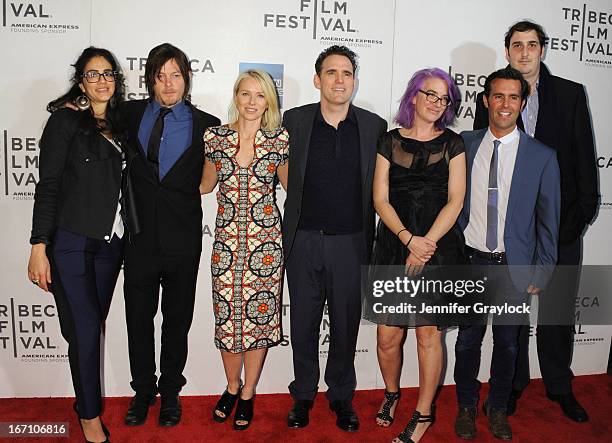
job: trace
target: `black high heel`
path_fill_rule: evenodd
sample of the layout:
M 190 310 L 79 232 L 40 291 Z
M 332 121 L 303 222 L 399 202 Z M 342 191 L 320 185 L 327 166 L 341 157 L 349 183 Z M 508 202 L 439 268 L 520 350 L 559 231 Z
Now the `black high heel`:
M 100 417 L 100 421 L 103 432 L 107 438 L 110 437 L 110 432 L 104 424 L 101 418 Z
M 86 443 L 97 443 L 95 442 L 91 442 L 85 438 L 82 423 L 79 414 L 76 400 L 73 404 L 73 409 L 75 412 L 77 416 L 77 420 L 81 429 L 82 432 Z M 104 424 L 101 418 L 100 417 L 100 421 L 103 432 L 105 435 L 106 439 L 102 442 L 100 443 L 110 443 L 109 436 L 110 438 L 110 432 Z
M 394 392 L 390 392 L 385 389 L 384 397 L 385 395 L 385 402 L 382 408 L 382 411 L 377 414 L 375 418 L 388 422 L 387 426 L 377 423 L 378 426 L 383 427 L 389 427 L 394 421 L 394 417 L 390 413 L 391 409 L 400 398 L 401 394 L 400 391 Z
M 234 420 L 233 428 L 240 431 L 248 429 L 253 418 L 254 400 L 255 394 L 250 399 L 246 400 L 239 398 L 237 404 Z M 240 423 L 242 424 L 236 423 L 240 421 L 247 423 Z
M 418 411 L 415 410 L 409 422 L 401 433 L 397 437 L 401 442 L 406 443 L 415 443 L 411 438 L 415 430 L 418 423 L 431 423 L 430 427 L 434 424 L 435 420 L 435 413 L 436 407 L 433 403 L 431 406 L 430 415 L 423 415 Z
M 232 394 L 226 389 L 218 401 L 213 412 L 213 420 L 219 423 L 224 423 L 231 414 L 234 407 L 239 397 L 241 391 L 241 387 L 236 394 Z M 217 414 L 217 411 L 223 413 L 224 417 Z

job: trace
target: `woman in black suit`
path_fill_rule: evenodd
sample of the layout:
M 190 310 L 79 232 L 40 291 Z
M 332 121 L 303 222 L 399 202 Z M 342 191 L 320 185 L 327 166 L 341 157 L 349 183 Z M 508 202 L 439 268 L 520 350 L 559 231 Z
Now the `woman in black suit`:
M 52 291 L 56 302 L 62 334 L 69 344 L 68 354 L 76 398 L 75 406 L 86 441 L 108 441 L 109 433 L 101 421 L 100 338 L 103 323 L 107 315 L 122 258 L 123 224 L 120 215 L 120 193 L 125 141 L 124 132 L 118 110 L 124 96 L 124 89 L 117 62 L 108 50 L 90 47 L 83 51 L 73 66 L 75 70 L 71 90 L 48 105 L 47 110 L 53 111 L 67 102 L 74 102 L 83 112 L 65 108 L 53 112 L 44 129 L 40 142 L 39 182 L 36 186 L 31 240 L 32 248 L 28 266 L 28 278 L 45 291 Z

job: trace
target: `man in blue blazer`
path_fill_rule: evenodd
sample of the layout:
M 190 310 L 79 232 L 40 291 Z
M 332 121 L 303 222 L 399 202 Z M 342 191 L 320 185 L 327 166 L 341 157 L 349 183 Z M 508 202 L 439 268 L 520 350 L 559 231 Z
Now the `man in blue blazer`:
M 519 71 L 509 67 L 492 73 L 486 80 L 483 101 L 488 110 L 489 128 L 462 133 L 467 153 L 467 189 L 464 208 L 457 222 L 465 234 L 466 247 L 471 264 L 485 266 L 497 265 L 510 266 L 496 273 L 496 295 L 514 303 L 527 300 L 529 295 L 536 295 L 546 283 L 557 260 L 558 229 L 560 212 L 560 173 L 555 151 L 532 138 L 517 128 L 516 122 L 529 94 L 529 85 Z M 496 438 L 507 440 L 512 439 L 512 432 L 507 420 L 506 408 L 511 391 L 518 346 L 519 324 L 497 324 L 492 325 L 494 344 L 490 375 L 490 392 L 482 407 L 489 420 L 489 429 Z M 456 434 L 461 438 L 472 439 L 476 435 L 475 421 L 479 384 L 477 379 L 480 361 L 480 351 L 486 325 L 460 326 L 456 347 L 456 360 L 454 373 L 459 409 L 455 425 Z

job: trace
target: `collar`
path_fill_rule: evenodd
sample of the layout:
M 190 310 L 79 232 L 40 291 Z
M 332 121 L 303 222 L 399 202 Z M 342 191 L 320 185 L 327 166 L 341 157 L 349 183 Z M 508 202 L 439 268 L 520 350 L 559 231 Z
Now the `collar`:
M 178 116 L 182 115 L 188 111 L 188 107 L 185 100 L 181 100 L 181 101 L 174 105 L 170 109 L 172 114 L 178 117 Z M 162 107 L 160 103 L 155 100 L 151 100 L 151 110 L 154 114 L 158 114 L 159 111 Z
M 501 143 L 501 145 L 507 145 L 520 137 L 519 131 L 517 126 L 515 126 L 512 132 L 500 138 L 495 137 L 491 131 L 489 127 L 484 137 L 487 138 L 489 142 L 493 142 L 495 140 L 499 140 Z
M 346 118 L 339 123 L 341 123 L 345 121 L 349 122 L 355 125 L 357 125 L 356 113 L 355 112 L 354 107 L 351 102 L 350 106 L 349 104 L 349 109 Z M 322 114 L 321 109 L 320 102 L 317 108 L 317 112 L 315 118 L 315 122 L 318 123 L 323 123 L 328 124 L 325 120 Z
M 546 82 L 547 79 L 551 77 L 551 74 L 549 70 L 546 65 L 542 62 L 540 62 L 540 70 L 539 75 L 538 82 L 542 81 Z

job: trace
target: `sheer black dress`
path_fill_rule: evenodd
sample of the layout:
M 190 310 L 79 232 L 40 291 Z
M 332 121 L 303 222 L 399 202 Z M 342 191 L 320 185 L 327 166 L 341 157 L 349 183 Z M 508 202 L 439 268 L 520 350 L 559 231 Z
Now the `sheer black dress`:
M 405 227 L 416 236 L 425 236 L 448 200 L 449 163 L 452 158 L 464 152 L 463 138 L 448 128 L 436 138 L 424 142 L 402 136 L 398 129 L 394 129 L 381 136 L 378 143 L 378 152 L 390 162 L 388 196 L 390 202 Z M 463 235 L 458 227 L 454 226 L 437 242 L 437 250 L 425 266 L 422 276 L 429 279 L 444 279 L 449 273 L 448 265 L 461 265 L 466 264 Z M 389 228 L 379 219 L 372 259 L 372 265 L 390 266 L 405 266 L 409 250 Z M 447 317 L 431 314 L 418 313 L 414 315 L 398 314 L 372 314 L 372 309 L 364 309 L 364 318 L 379 324 L 406 326 L 436 325 L 441 329 L 455 323 Z M 444 303 L 443 297 L 439 294 L 431 294 L 426 295 L 426 303 L 431 304 Z M 379 279 L 381 268 L 373 266 L 373 279 Z
M 462 138 L 450 129 L 446 129 L 436 138 L 424 142 L 402 136 L 397 128 L 385 133 L 379 140 L 378 152 L 390 162 L 389 177 L 389 201 L 404 225 L 414 236 L 424 236 L 430 229 L 442 208 L 446 205 L 448 198 L 449 163 L 452 158 L 464 152 L 464 144 Z M 405 265 L 409 251 L 389 228 L 379 219 L 372 261 L 373 265 Z M 465 264 L 463 236 L 458 228 L 454 227 L 437 242 L 437 249 L 427 265 L 456 265 Z

